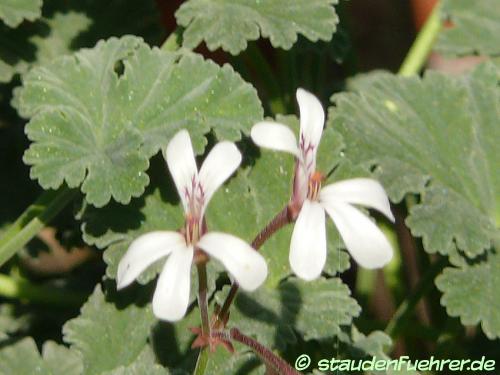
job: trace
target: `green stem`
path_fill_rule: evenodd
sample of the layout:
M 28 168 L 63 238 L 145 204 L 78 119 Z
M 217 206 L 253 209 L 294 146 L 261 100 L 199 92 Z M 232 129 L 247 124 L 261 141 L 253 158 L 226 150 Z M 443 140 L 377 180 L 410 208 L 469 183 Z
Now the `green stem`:
M 448 261 L 447 257 L 442 257 L 432 265 L 427 271 L 419 282 L 415 290 L 401 303 L 385 329 L 385 333 L 394 338 L 398 333 L 402 326 L 410 316 L 413 310 L 421 298 L 429 291 L 433 284 L 434 279 L 441 271 L 447 263 Z
M 202 335 L 209 337 L 210 335 L 210 327 L 208 313 L 207 290 L 207 281 L 206 266 L 203 262 L 197 265 L 198 273 L 198 281 L 199 285 L 198 298 L 198 303 L 199 305 L 202 324 Z
M 434 8 L 431 14 L 417 36 L 414 42 L 400 68 L 398 74 L 402 76 L 410 76 L 418 73 L 424 65 L 431 50 L 435 40 L 442 26 L 442 23 L 440 19 L 440 5 L 438 2 L 434 7 Z
M 27 243 L 57 214 L 77 195 L 78 191 L 64 186 L 57 190 L 50 190 L 46 191 L 31 205 L 18 218 L 10 227 L 0 240 L 0 267 L 20 249 Z
M 207 290 L 207 283 L 206 264 L 204 263 L 197 264 L 199 290 L 198 291 L 198 302 L 200 311 L 202 326 L 202 336 L 210 337 L 210 326 L 208 313 Z M 208 363 L 208 353 L 206 348 L 202 348 L 199 353 L 195 369 L 194 374 L 204 374 L 206 367 Z
M 85 295 L 62 289 L 48 286 L 42 286 L 30 283 L 28 280 L 14 278 L 1 274 L 0 275 L 0 296 L 15 299 L 25 299 L 31 302 L 47 305 L 52 305 L 68 307 L 74 307 L 81 306 L 87 295 Z
M 203 375 L 205 372 L 206 368 L 208 364 L 208 351 L 207 347 L 205 347 L 200 350 L 196 364 L 195 371 L 194 369 L 193 375 Z
M 165 51 L 169 51 L 172 52 L 176 51 L 181 47 L 182 41 L 182 35 L 183 29 L 179 27 L 177 27 L 167 38 L 163 43 L 160 48 Z

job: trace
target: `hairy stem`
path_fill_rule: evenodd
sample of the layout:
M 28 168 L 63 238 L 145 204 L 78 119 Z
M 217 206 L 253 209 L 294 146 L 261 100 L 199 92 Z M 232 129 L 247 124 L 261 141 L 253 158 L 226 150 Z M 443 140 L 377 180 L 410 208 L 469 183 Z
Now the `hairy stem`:
M 278 374 L 283 375 L 299 375 L 299 373 L 286 362 L 266 347 L 254 339 L 244 334 L 236 328 L 231 328 L 229 333 L 221 331 L 215 331 L 211 334 L 215 337 L 225 340 L 230 339 L 240 343 L 252 349 L 264 363 Z
M 210 334 L 210 329 L 208 312 L 207 293 L 207 284 L 206 263 L 201 263 L 197 264 L 199 289 L 198 292 L 198 302 L 200 310 L 201 319 L 202 325 L 202 334 L 208 337 Z
M 57 190 L 50 190 L 46 191 L 31 205 L 26 209 L 10 227 L 0 239 L 0 267 L 20 249 L 27 243 L 44 227 L 73 199 L 77 196 L 77 190 L 71 189 L 64 186 Z
M 293 220 L 289 212 L 290 206 L 288 205 L 278 213 L 258 234 L 254 239 L 251 244 L 254 249 L 259 250 L 262 245 L 275 233 L 286 225 L 293 221 Z M 236 295 L 239 288 L 238 284 L 234 282 L 219 312 L 216 317 L 215 322 L 216 325 L 224 322 L 230 307 Z
M 421 70 L 425 63 L 431 50 L 435 40 L 442 26 L 439 10 L 440 6 L 439 2 L 435 5 L 431 14 L 417 36 L 400 68 L 398 74 L 402 76 L 410 76 L 416 74 Z
M 27 280 L 15 278 L 0 274 L 0 296 L 8 298 L 26 300 L 34 303 L 66 307 L 76 307 L 81 306 L 87 295 L 50 286 L 42 286 L 33 284 Z
M 210 337 L 210 328 L 208 311 L 207 292 L 207 283 L 206 264 L 203 262 L 197 264 L 198 278 L 198 302 L 200 311 L 202 326 L 202 336 Z M 208 363 L 208 357 L 207 348 L 202 348 L 199 353 L 195 369 L 194 374 L 204 374 L 206 367 Z
M 434 279 L 442 270 L 449 260 L 446 257 L 442 257 L 430 267 L 419 282 L 415 290 L 401 303 L 385 329 L 385 333 L 386 333 L 393 338 L 397 336 L 401 327 L 410 316 L 413 310 L 421 298 L 429 291 L 433 284 Z

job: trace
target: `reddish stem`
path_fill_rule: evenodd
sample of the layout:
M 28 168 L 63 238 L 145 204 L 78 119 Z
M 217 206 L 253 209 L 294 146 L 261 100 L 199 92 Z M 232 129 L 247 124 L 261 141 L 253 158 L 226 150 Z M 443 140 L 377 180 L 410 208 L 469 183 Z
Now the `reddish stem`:
M 252 349 L 266 365 L 268 367 L 272 368 L 277 374 L 284 375 L 300 375 L 300 373 L 293 368 L 289 364 L 266 347 L 254 339 L 244 334 L 236 328 L 231 328 L 229 333 L 222 331 L 213 331 L 212 336 L 221 340 L 226 340 L 230 339 L 238 342 Z
M 254 239 L 251 244 L 254 249 L 258 251 L 263 244 L 275 233 L 281 228 L 295 220 L 297 215 L 298 210 L 289 204 L 278 213 L 258 234 Z M 215 328 L 220 328 L 221 322 L 223 326 L 227 320 L 227 315 L 230 307 L 236 295 L 239 288 L 238 284 L 234 282 L 220 310 L 215 316 L 214 325 Z

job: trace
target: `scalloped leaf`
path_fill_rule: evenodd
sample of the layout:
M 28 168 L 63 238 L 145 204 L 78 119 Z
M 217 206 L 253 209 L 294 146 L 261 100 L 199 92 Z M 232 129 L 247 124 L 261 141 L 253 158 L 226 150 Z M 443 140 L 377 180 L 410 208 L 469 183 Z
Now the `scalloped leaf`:
M 24 19 L 32 21 L 41 16 L 42 0 L 3 0 L 0 4 L 0 19 L 6 24 L 11 27 L 17 27 Z
M 250 350 L 244 346 L 236 343 L 234 353 L 230 353 L 224 348 L 219 345 L 214 353 L 210 353 L 209 359 L 205 373 L 209 374 L 226 375 L 240 374 L 251 375 L 266 375 L 265 367 L 259 358 Z
M 128 34 L 144 37 L 148 43 L 158 44 L 163 35 L 158 11 L 154 0 L 145 0 L 138 2 L 133 2 L 121 0 L 109 0 L 104 4 L 99 0 L 87 0 L 79 2 L 70 2 L 62 0 L 52 0 L 44 4 L 42 16 L 32 23 L 25 23 L 14 29 L 10 29 L 6 26 L 0 24 L 0 82 L 9 82 L 14 74 L 23 73 L 33 64 L 45 63 L 54 58 L 62 56 L 81 48 L 94 46 L 98 40 Z M 115 17 L 119 11 L 121 17 Z M 136 21 L 141 18 L 141 22 Z
M 11 345 L 3 347 L 0 351 L 0 375 L 31 375 L 34 373 L 44 375 L 80 375 L 82 372 L 82 361 L 78 353 L 56 343 L 51 341 L 45 342 L 42 349 L 42 355 L 39 354 L 35 341 L 31 337 L 27 337 Z
M 497 0 L 484 0 L 480 1 L 460 0 L 444 0 L 442 5 L 441 14 L 443 19 L 451 21 L 452 26 L 444 28 L 439 35 L 435 47 L 437 51 L 450 55 L 468 55 L 475 54 L 500 55 L 500 44 L 498 41 L 498 35 L 500 35 L 500 8 Z
M 175 14 L 178 24 L 187 28 L 183 34 L 183 45 L 189 48 L 196 48 L 203 40 L 211 51 L 220 47 L 234 55 L 247 48 L 247 41 L 256 40 L 261 36 L 269 39 L 273 47 L 278 47 L 289 50 L 297 40 L 298 34 L 302 34 L 311 41 L 330 40 L 336 29 L 338 17 L 333 6 L 339 0 L 189 0 L 183 4 Z
M 500 138 L 498 123 L 500 112 L 500 96 L 497 71 L 493 65 L 488 64 L 480 67 L 470 75 L 462 78 L 452 78 L 429 71 L 423 79 L 417 77 L 403 78 L 384 73 L 375 74 L 364 84 L 359 92 L 337 95 L 333 99 L 337 106 L 330 111 L 330 121 L 344 136 L 347 157 L 372 169 L 384 185 L 392 201 L 399 201 L 408 193 L 421 193 L 421 202 L 412 207 L 406 222 L 414 235 L 422 236 L 425 249 L 432 253 L 448 254 L 457 246 L 469 257 L 475 257 L 490 247 L 500 215 L 497 199 L 500 194 L 499 158 L 496 140 Z
M 240 293 L 236 298 L 228 323 L 229 327 L 236 326 L 244 333 L 255 337 L 259 342 L 268 347 L 283 349 L 289 344 L 296 342 L 296 332 L 305 340 L 329 338 L 341 333 L 341 326 L 351 324 L 353 318 L 358 316 L 361 310 L 356 300 L 352 298 L 349 288 L 338 278 L 327 279 L 321 278 L 311 282 L 305 282 L 295 278 L 290 278 L 275 287 L 264 286 L 252 293 Z M 225 287 L 222 291 L 216 294 L 216 302 L 222 304 L 229 288 Z
M 204 135 L 213 129 L 218 138 L 238 140 L 243 132 L 248 132 L 252 123 L 261 117 L 262 109 L 254 89 L 227 65 L 222 68 L 193 54 L 182 56 L 147 46 L 140 38 L 125 37 L 98 43 L 94 49 L 83 50 L 73 56 L 62 57 L 44 66 L 36 67 L 24 76 L 22 89 L 17 94 L 16 102 L 21 115 L 31 117 L 26 130 L 29 139 L 34 142 L 25 154 L 24 161 L 32 166 L 31 174 L 45 189 L 58 187 L 64 182 L 73 187 L 81 186 L 88 202 L 96 206 L 103 206 L 113 197 L 117 202 L 128 203 L 132 197 L 141 195 L 150 179 L 144 172 L 148 166 L 148 159 L 167 143 L 170 137 L 181 128 L 188 128 L 199 153 L 206 141 Z
M 436 278 L 436 285 L 443 293 L 441 300 L 441 304 L 446 307 L 448 315 L 455 317 L 459 317 L 463 325 L 475 325 L 480 323 L 483 331 L 488 338 L 493 340 L 500 338 L 500 300 L 499 296 L 500 284 L 500 256 L 496 250 L 487 253 L 487 258 L 473 265 L 464 265 L 458 268 L 447 268 Z
M 86 375 L 98 374 L 128 366 L 136 361 L 144 349 L 152 327 L 156 320 L 149 305 L 143 302 L 144 298 L 132 302 L 133 298 L 122 293 L 118 296 L 129 303 L 123 304 L 119 300 L 114 302 L 104 295 L 100 285 L 97 285 L 94 291 L 82 308 L 79 316 L 67 322 L 63 328 L 64 340 L 71 345 L 72 349 L 77 351 L 82 355 L 84 371 Z
M 58 11 L 51 14 L 38 20 L 33 25 L 23 25 L 16 29 L 9 29 L 0 25 L 0 82 L 9 82 L 15 73 L 23 73 L 28 70 L 29 66 L 34 63 L 46 63 L 52 59 L 64 55 L 69 54 L 77 37 L 84 31 L 87 30 L 92 22 L 84 13 L 69 10 L 63 13 Z
M 127 366 L 122 366 L 111 371 L 107 371 L 101 374 L 104 375 L 145 375 L 143 374 L 152 375 L 165 375 L 169 374 L 169 371 L 161 366 L 155 363 L 156 358 L 154 353 L 148 345 L 134 362 Z

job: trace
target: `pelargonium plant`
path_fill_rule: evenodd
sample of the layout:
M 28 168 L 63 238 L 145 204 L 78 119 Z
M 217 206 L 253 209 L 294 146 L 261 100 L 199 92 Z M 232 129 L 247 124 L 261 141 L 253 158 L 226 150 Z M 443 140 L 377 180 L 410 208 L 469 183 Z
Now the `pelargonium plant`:
M 80 375 L 255 374 L 382 374 L 496 373 L 500 333 L 499 176 L 499 153 L 500 75 L 498 67 L 500 24 L 497 0 L 419 0 L 376 7 L 360 0 L 198 0 L 88 1 L 6 0 L 0 2 L 0 349 L 0 374 Z

